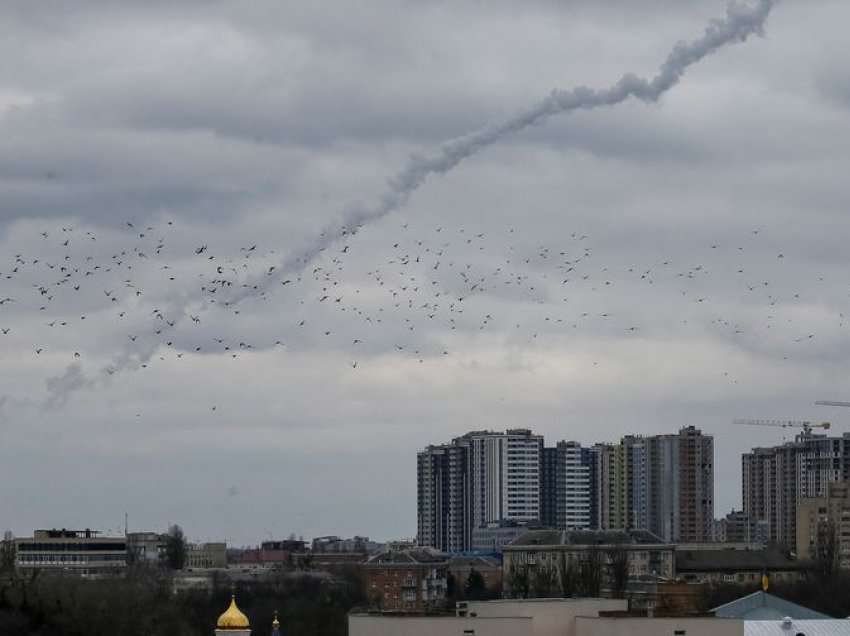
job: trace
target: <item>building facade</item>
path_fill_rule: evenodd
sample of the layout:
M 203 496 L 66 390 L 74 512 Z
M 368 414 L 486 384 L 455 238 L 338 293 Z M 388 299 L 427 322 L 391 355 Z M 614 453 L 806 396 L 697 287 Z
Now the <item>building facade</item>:
M 88 529 L 84 530 L 50 529 L 52 530 L 35 530 L 32 538 L 19 538 L 15 540 L 16 557 L 15 562 L 16 569 L 23 574 L 32 574 L 36 572 L 52 572 L 74 574 L 86 577 L 96 577 L 120 574 L 127 566 L 127 545 L 125 537 L 101 537 L 99 532 Z
M 553 580 L 557 582 L 563 579 L 563 568 L 568 568 L 575 572 L 581 569 L 583 560 L 594 559 L 602 574 L 601 586 L 603 591 L 612 587 L 614 582 L 610 580 L 613 561 L 625 554 L 629 578 L 634 579 L 645 577 L 673 578 L 675 571 L 675 546 L 661 541 L 658 537 L 644 530 L 622 531 L 605 530 L 599 531 L 566 531 L 541 530 L 529 531 L 503 550 L 503 593 L 508 598 L 517 591 L 511 589 L 514 572 L 525 571 L 532 581 L 541 571 L 554 573 Z
M 192 569 L 217 568 L 223 568 L 227 567 L 227 551 L 225 542 L 209 542 L 197 544 L 187 544 L 185 568 Z
M 417 455 L 417 540 L 419 545 L 432 547 L 442 551 L 451 552 L 467 550 L 471 543 L 472 518 L 470 456 L 470 445 L 464 440 L 456 440 L 453 444 L 430 446 Z
M 766 574 L 772 581 L 789 583 L 801 580 L 805 573 L 805 565 L 785 552 L 774 549 L 737 550 L 724 548 L 717 549 L 689 549 L 689 546 L 678 546 L 675 552 L 675 571 L 678 578 L 687 582 L 750 584 L 758 584 Z
M 562 441 L 552 448 L 543 448 L 542 508 L 542 521 L 545 526 L 560 529 L 588 529 L 592 527 L 592 502 L 595 498 L 591 486 L 591 454 L 577 442 L 569 441 Z
M 740 510 L 732 510 L 724 518 L 714 520 L 712 540 L 718 543 L 766 544 L 768 540 L 767 526 L 766 522 L 753 519 L 746 513 Z
M 360 566 L 367 595 L 371 604 L 386 610 L 420 611 L 441 606 L 445 601 L 447 589 L 448 565 L 447 555 L 429 549 L 415 549 L 404 551 L 388 551 L 374 555 L 365 563 Z
M 573 441 L 563 441 L 550 448 L 544 448 L 542 437 L 526 429 L 513 429 L 502 433 L 486 431 L 471 432 L 444 445 L 430 446 L 417 455 L 417 543 L 448 552 L 470 550 L 476 530 L 500 523 L 538 524 L 561 530 L 584 529 L 644 529 L 653 532 L 665 542 L 706 542 L 714 536 L 714 507 L 713 438 L 690 426 L 674 434 L 650 436 L 625 436 L 616 444 L 597 444 L 589 448 Z
M 159 564 L 164 557 L 166 545 L 166 536 L 160 533 L 154 532 L 133 532 L 126 535 L 127 554 L 129 562 L 140 565 L 154 565 Z
M 832 559 L 835 565 L 841 569 L 850 569 L 850 483 L 843 481 L 826 483 L 825 494 L 821 497 L 805 497 L 800 499 L 797 509 L 797 520 L 796 545 L 798 558 L 805 561 L 812 561 L 824 559 Z
M 538 521 L 542 516 L 543 438 L 525 429 L 513 429 L 503 433 L 484 431 L 469 433 L 444 445 L 430 446 L 417 454 L 417 544 L 448 552 L 464 551 L 471 549 L 473 529 L 504 520 L 525 523 Z
M 595 480 L 592 484 L 597 504 L 591 509 L 597 516 L 599 529 L 647 529 L 666 542 L 702 542 L 710 540 L 713 535 L 714 507 L 713 438 L 692 427 L 685 427 L 675 434 L 650 436 L 624 436 L 618 444 L 598 444 L 593 448 L 592 463 Z
M 504 546 L 508 545 L 517 538 L 531 529 L 541 529 L 540 524 L 532 523 L 524 523 L 503 520 L 496 522 L 491 522 L 480 528 L 474 528 L 472 532 L 472 550 L 478 552 L 485 552 L 500 554 Z
M 472 516 L 473 527 L 480 527 L 492 521 L 509 520 L 526 522 L 538 520 L 542 517 L 542 490 L 543 438 L 527 429 L 511 429 L 504 433 L 484 432 L 474 432 L 464 436 L 463 443 L 468 441 L 470 449 L 470 473 Z
M 769 540 L 790 549 L 797 547 L 797 504 L 803 498 L 815 498 L 825 496 L 828 483 L 850 480 L 850 433 L 835 438 L 806 432 L 796 436 L 795 440 L 778 446 L 754 448 L 751 452 L 742 454 L 742 485 L 743 511 L 751 518 L 766 523 Z
M 677 434 L 646 437 L 647 451 L 649 525 L 648 529 L 665 541 L 679 543 L 697 543 L 711 540 L 714 517 L 713 495 L 714 491 L 713 452 L 713 437 L 704 435 L 694 427 L 690 426 L 681 429 Z

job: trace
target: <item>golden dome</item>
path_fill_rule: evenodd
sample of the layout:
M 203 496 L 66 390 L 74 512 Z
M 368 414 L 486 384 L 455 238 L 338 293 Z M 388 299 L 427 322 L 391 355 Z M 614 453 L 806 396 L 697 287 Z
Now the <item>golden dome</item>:
M 239 609 L 236 604 L 235 595 L 232 595 L 230 606 L 218 619 L 217 624 L 217 629 L 239 629 L 244 630 L 250 628 L 249 620 Z

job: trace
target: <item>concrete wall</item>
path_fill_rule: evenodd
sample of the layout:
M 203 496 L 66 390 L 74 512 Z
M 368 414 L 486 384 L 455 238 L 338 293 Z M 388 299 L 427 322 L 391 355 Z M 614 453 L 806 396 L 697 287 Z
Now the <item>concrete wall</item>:
M 507 618 L 472 618 L 425 616 L 376 616 L 351 614 L 348 618 L 348 636 L 533 636 L 532 619 L 519 617 Z
M 744 622 L 737 619 L 707 618 L 580 618 L 576 619 L 575 636 L 744 636 Z
M 474 613 L 479 617 L 533 617 L 533 636 L 574 636 L 576 616 L 596 617 L 600 611 L 625 611 L 628 607 L 627 600 L 607 599 L 526 599 L 522 600 L 471 601 L 467 603 L 468 616 Z

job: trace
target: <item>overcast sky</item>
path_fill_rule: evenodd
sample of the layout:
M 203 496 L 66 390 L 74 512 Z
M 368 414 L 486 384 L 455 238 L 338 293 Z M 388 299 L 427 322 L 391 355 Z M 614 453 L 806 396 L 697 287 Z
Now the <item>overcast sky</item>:
M 740 452 L 782 441 L 786 430 L 732 425 L 733 417 L 831 419 L 840 434 L 850 414 L 812 405 L 816 399 L 850 400 L 850 291 L 848 287 L 850 86 L 846 31 L 850 7 L 838 0 L 780 2 L 761 36 L 724 48 L 696 65 L 656 104 L 638 102 L 556 117 L 487 148 L 445 175 L 429 178 L 399 211 L 329 244 L 304 270 L 277 276 L 281 265 L 354 204 L 371 205 L 412 154 L 432 152 L 440 143 L 511 116 L 558 88 L 607 87 L 628 71 L 650 78 L 677 40 L 697 38 L 726 5 L 715 1 L 294 3 L 171 0 L 167 2 L 6 2 L 0 9 L 0 319 L 0 459 L 0 525 L 22 535 L 43 526 L 121 529 L 127 511 L 131 530 L 160 530 L 178 521 L 191 539 L 224 539 L 239 545 L 287 535 L 362 534 L 381 540 L 416 534 L 416 451 L 474 429 L 533 428 L 548 440 L 615 441 L 627 433 L 665 433 L 692 424 L 715 437 L 716 515 L 740 506 Z

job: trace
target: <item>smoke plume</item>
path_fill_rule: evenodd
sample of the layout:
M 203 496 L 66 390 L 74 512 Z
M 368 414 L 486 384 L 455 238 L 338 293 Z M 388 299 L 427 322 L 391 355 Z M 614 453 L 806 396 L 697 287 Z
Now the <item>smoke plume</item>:
M 431 175 L 440 175 L 449 172 L 464 160 L 504 138 L 545 121 L 555 115 L 616 105 L 632 97 L 645 102 L 654 102 L 679 82 L 686 69 L 727 44 L 744 41 L 753 34 L 762 35 L 765 22 L 776 0 L 760 0 L 752 7 L 730 4 L 724 18 L 711 21 L 700 38 L 689 42 L 680 41 L 673 48 L 652 79 L 642 78 L 627 72 L 612 86 L 602 89 L 579 86 L 568 90 L 556 89 L 539 102 L 508 119 L 446 142 L 430 155 L 413 155 L 401 171 L 387 180 L 387 188 L 373 207 L 349 206 L 316 237 L 280 263 L 274 276 L 259 276 L 231 300 L 238 301 L 262 288 L 266 288 L 287 275 L 300 271 L 323 251 L 339 240 L 403 207 Z
M 676 43 L 654 77 L 647 79 L 628 72 L 610 87 L 599 89 L 580 86 L 569 89 L 556 89 L 537 103 L 506 120 L 486 126 L 476 131 L 443 143 L 430 155 L 412 155 L 402 169 L 387 181 L 386 189 L 372 207 L 356 205 L 349 206 L 314 238 L 279 263 L 272 275 L 257 275 L 229 299 L 234 303 L 260 293 L 286 276 L 301 271 L 323 251 L 341 239 L 403 207 L 414 193 L 432 176 L 448 173 L 465 159 L 509 136 L 561 114 L 619 104 L 631 98 L 654 103 L 666 92 L 676 85 L 688 68 L 725 45 L 745 41 L 753 34 L 761 35 L 767 18 L 776 0 L 758 0 L 753 6 L 730 3 L 724 18 L 711 20 L 701 37 L 692 41 Z M 158 346 L 158 341 L 144 344 L 144 350 L 137 349 L 134 356 L 119 356 L 110 369 L 110 373 L 134 367 L 149 358 Z M 72 383 L 62 381 L 49 384 L 49 390 L 67 390 L 84 386 L 74 374 Z M 174 318 L 181 320 L 186 318 L 188 305 L 196 300 L 190 296 Z

